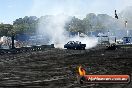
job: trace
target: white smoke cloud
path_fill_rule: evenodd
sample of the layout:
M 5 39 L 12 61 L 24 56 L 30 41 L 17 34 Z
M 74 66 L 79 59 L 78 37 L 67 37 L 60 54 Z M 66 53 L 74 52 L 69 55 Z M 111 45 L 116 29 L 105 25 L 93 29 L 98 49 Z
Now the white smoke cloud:
M 69 33 L 66 31 L 65 27 L 65 23 L 69 21 L 70 20 L 72 19 L 70 17 L 63 14 L 59 14 L 61 15 L 47 16 L 42 18 L 42 20 L 40 20 L 40 23 L 38 27 L 38 32 L 44 34 L 42 35 L 46 35 L 50 40 L 49 44 L 55 44 L 55 47 L 58 48 L 64 48 L 64 44 L 65 44 L 69 41 L 79 41 L 83 43 L 84 44 L 86 44 L 86 47 L 87 49 L 93 47 L 97 45 L 97 39 L 95 38 L 90 38 L 86 36 L 82 37 L 75 36 L 73 37 L 69 37 Z
M 55 44 L 55 47 L 58 48 L 63 48 L 65 43 L 66 44 L 69 41 L 79 41 L 85 44 L 86 44 L 87 48 L 90 48 L 96 46 L 97 42 L 98 41 L 94 38 L 84 37 L 85 38 L 74 37 L 72 38 L 68 37 L 69 35 L 66 31 L 64 27 L 66 22 L 70 20 L 71 20 L 68 15 L 72 16 L 76 16 L 82 18 L 83 16 L 84 15 L 80 15 L 84 12 L 83 9 L 82 5 L 86 3 L 82 2 L 82 0 L 54 0 L 52 3 L 52 0 L 48 1 L 49 0 L 45 0 L 43 3 L 42 0 L 34 0 L 34 4 L 32 9 L 30 13 L 34 15 L 35 14 L 37 14 L 37 16 L 43 16 L 47 14 L 47 15 L 51 14 L 49 15 L 55 15 L 52 17 L 50 17 L 46 23 L 46 25 L 44 25 L 45 19 L 40 20 L 40 23 L 38 27 L 38 32 L 41 33 L 39 32 L 43 33 L 43 34 L 48 36 L 49 39 L 50 37 L 50 42 L 48 43 L 53 44 L 51 43 Z M 88 2 L 87 0 L 84 1 Z M 75 3 L 75 5 L 72 4 Z
M 78 17 L 82 18 L 87 14 L 92 12 L 97 13 L 110 13 L 115 14 L 113 13 L 116 8 L 121 8 L 121 9 L 128 4 L 125 0 L 118 0 L 114 1 L 106 0 L 92 0 L 94 1 L 88 0 L 83 0 L 85 1 L 79 0 L 43 0 L 45 1 L 39 0 L 34 0 L 34 4 L 32 9 L 30 13 L 30 14 L 39 16 L 48 15 L 54 15 L 54 17 L 47 22 L 46 25 L 40 24 L 38 28 L 39 29 L 38 31 L 43 33 L 44 34 L 48 35 L 48 36 L 50 39 L 50 43 L 54 43 L 57 48 L 63 48 L 64 44 L 68 42 L 69 41 L 81 41 L 83 43 L 87 44 L 87 48 L 90 48 L 96 46 L 97 43 L 97 39 L 95 38 L 84 37 L 84 38 L 75 37 L 73 38 L 69 38 L 67 32 L 66 32 L 64 27 L 66 22 L 69 20 L 65 15 L 69 15 Z M 120 5 L 124 3 L 125 1 L 125 5 L 121 6 L 123 7 L 119 6 Z M 41 20 L 40 23 L 43 23 L 43 20 Z M 60 14 L 62 15 L 57 15 Z M 109 12 L 110 11 L 112 12 Z
M 48 36 L 50 39 L 50 43 L 55 43 L 55 44 L 59 43 L 63 41 L 65 41 L 66 36 L 66 32 L 64 28 L 65 24 L 68 20 L 68 17 L 64 15 L 53 15 L 55 16 L 50 16 L 48 17 L 47 15 L 47 19 L 45 18 L 44 17 L 41 21 L 40 19 L 40 24 L 38 26 L 38 32 Z
M 82 44 L 86 44 L 86 49 L 88 49 L 96 46 L 98 42 L 98 39 L 95 37 L 87 37 L 89 36 L 82 37 L 76 36 L 74 37 L 69 39 L 69 41 L 81 41 Z

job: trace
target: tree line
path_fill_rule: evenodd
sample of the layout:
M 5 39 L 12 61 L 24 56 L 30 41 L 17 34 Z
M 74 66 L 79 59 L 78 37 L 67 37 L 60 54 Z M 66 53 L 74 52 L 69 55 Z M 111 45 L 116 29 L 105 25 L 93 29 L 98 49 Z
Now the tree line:
M 69 32 L 79 32 L 86 33 L 90 31 L 105 31 L 114 29 L 118 27 L 118 28 L 123 27 L 123 24 L 121 24 L 121 21 L 118 21 L 114 18 L 106 14 L 99 14 L 97 15 L 93 13 L 89 13 L 91 14 L 87 14 L 85 18 L 83 19 L 76 18 L 74 15 L 72 18 L 71 16 L 69 21 L 65 23 L 65 29 Z M 44 26 L 45 25 L 48 23 L 46 19 L 52 16 L 43 16 L 39 18 L 35 16 L 26 16 L 23 18 L 19 18 L 14 21 L 13 20 L 13 24 L 5 24 L 1 23 L 0 26 L 0 36 L 11 36 L 13 34 L 26 34 L 30 35 L 31 34 L 35 34 L 38 28 L 38 23 L 39 25 L 41 21 L 39 20 L 44 20 L 45 22 Z M 132 28 L 131 25 L 130 28 Z

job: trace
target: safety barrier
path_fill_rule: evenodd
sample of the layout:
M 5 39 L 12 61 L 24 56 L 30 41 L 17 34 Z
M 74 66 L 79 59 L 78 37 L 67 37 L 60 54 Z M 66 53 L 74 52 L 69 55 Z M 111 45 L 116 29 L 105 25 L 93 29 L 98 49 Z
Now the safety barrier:
M 26 52 L 38 51 L 42 51 L 46 49 L 47 48 L 54 48 L 54 44 L 50 44 L 52 45 L 44 45 L 38 46 L 24 47 L 11 49 L 0 49 L 0 55 L 7 54 L 14 54 Z

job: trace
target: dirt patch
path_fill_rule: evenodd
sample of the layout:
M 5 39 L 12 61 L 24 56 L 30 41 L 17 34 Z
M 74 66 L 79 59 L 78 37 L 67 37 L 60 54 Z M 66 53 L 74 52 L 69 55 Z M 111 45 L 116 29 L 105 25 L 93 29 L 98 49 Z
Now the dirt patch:
M 130 88 L 132 87 L 132 83 L 128 84 L 87 84 L 81 85 L 77 83 L 77 79 L 76 77 L 77 71 L 77 67 L 80 65 L 84 65 L 82 66 L 86 68 L 87 74 L 131 74 L 132 76 L 132 49 L 124 50 L 124 49 L 109 51 L 111 50 L 99 49 L 93 48 L 95 49 L 85 50 L 73 50 L 53 49 L 48 49 L 44 51 L 33 52 L 29 52 L 11 55 L 12 54 L 6 55 L 1 55 L 0 58 L 0 85 L 1 87 L 20 88 Z

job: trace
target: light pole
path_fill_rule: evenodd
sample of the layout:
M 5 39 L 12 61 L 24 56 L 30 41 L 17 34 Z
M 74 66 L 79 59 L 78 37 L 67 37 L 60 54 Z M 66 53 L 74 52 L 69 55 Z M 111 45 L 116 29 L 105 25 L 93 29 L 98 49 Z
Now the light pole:
M 127 23 L 129 22 L 125 21 L 125 28 L 127 31 L 127 38 L 129 34 L 129 32 L 127 28 Z

